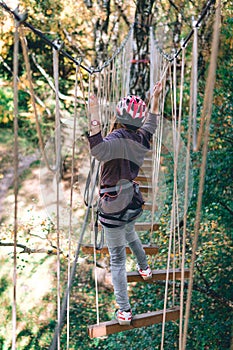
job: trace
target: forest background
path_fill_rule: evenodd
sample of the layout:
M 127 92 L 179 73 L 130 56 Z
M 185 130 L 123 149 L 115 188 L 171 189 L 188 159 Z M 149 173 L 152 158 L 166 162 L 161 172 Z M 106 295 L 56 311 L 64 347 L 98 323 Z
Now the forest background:
M 232 121 L 233 87 L 232 78 L 233 16 L 233 4 L 228 1 L 222 1 L 222 20 L 208 153 L 199 240 L 195 266 L 194 287 L 190 318 L 187 349 L 205 350 L 232 349 L 231 339 L 232 327 L 232 197 L 233 152 Z M 51 342 L 56 322 L 56 230 L 54 220 L 48 214 L 48 202 L 43 202 L 41 178 L 43 167 L 40 156 L 35 118 L 31 102 L 24 59 L 20 47 L 19 60 L 19 157 L 20 161 L 19 178 L 19 221 L 17 257 L 17 349 L 48 349 Z M 115 52 L 128 32 L 131 23 L 137 23 L 134 35 L 135 45 L 134 59 L 148 59 L 148 28 L 152 25 L 160 47 L 168 54 L 179 48 L 181 39 L 186 37 L 192 28 L 192 16 L 197 19 L 204 5 L 204 1 L 169 0 L 131 1 L 108 0 L 70 1 L 31 0 L 21 3 L 20 11 L 27 9 L 29 22 L 52 40 L 61 38 L 67 50 L 89 67 L 97 67 Z M 14 195 L 13 190 L 13 144 L 14 140 L 13 121 L 14 117 L 13 90 L 13 42 L 14 22 L 9 14 L 0 6 L 0 165 L 0 262 L 0 313 L 1 317 L 0 332 L 0 349 L 11 349 L 12 310 L 13 228 Z M 86 325 L 96 323 L 95 294 L 95 284 L 92 274 L 94 257 L 81 254 L 71 297 L 70 312 L 70 349 L 159 349 L 161 337 L 161 325 L 128 331 L 101 339 L 88 339 Z M 53 82 L 52 49 L 29 29 L 25 29 L 31 66 L 33 83 L 43 137 L 46 143 L 54 134 L 55 96 Z M 84 216 L 83 189 L 89 168 L 86 134 L 88 126 L 81 88 L 78 94 L 80 120 L 76 145 L 76 185 L 74 213 L 77 220 L 72 243 L 72 258 Z M 198 123 L 199 127 L 210 56 L 214 14 L 214 5 L 203 21 L 198 32 L 199 46 L 198 69 Z M 68 59 L 61 56 L 59 65 L 60 100 L 63 124 L 68 128 L 74 112 L 73 94 L 75 81 L 75 65 Z M 129 287 L 134 314 L 163 308 L 164 283 L 136 285 Z M 186 262 L 189 266 L 193 235 L 201 159 L 201 151 L 191 153 L 194 185 L 188 213 Z M 152 262 L 155 268 L 166 268 L 167 247 L 168 243 L 167 224 L 169 220 L 171 198 L 168 196 L 155 240 L 161 248 L 157 257 Z M 187 48 L 182 127 L 182 139 L 187 143 L 187 131 L 192 51 L 190 43 Z M 101 321 L 111 319 L 114 306 L 112 290 L 108 283 L 102 281 L 99 292 L 100 314 Z M 142 62 L 132 68 L 131 77 L 135 92 L 141 95 L 148 89 L 148 75 L 149 65 Z M 165 348 L 170 350 L 178 347 L 179 324 L 174 322 L 166 325 Z M 66 289 L 68 238 L 64 231 L 61 238 L 61 270 L 62 292 Z M 62 181 L 64 191 L 70 191 L 70 155 L 63 158 Z M 167 187 L 172 181 L 173 175 L 171 159 L 164 157 Z M 61 335 L 61 349 L 66 348 L 66 325 Z M 168 101 L 165 105 L 165 116 L 171 120 L 171 107 Z M 85 90 L 88 85 L 88 73 L 83 71 Z M 129 259 L 128 268 L 133 269 L 136 263 Z M 15 1 L 7 1 L 8 5 L 14 10 Z M 107 262 L 99 257 L 99 265 Z M 178 56 L 178 68 L 182 60 Z M 147 241 L 147 237 L 143 235 L 142 240 Z

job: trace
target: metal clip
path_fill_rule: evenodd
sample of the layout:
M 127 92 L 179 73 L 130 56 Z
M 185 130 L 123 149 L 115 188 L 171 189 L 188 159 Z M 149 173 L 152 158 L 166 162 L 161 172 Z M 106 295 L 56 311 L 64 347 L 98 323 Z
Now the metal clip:
M 24 20 L 26 20 L 28 16 L 28 12 L 27 9 L 24 13 L 20 13 L 19 10 L 19 8 L 18 5 L 14 11 L 12 11 L 15 17 L 16 21 L 20 24 L 24 22 L 26 21 Z
M 59 39 L 57 39 L 53 41 L 54 46 L 55 44 L 55 48 L 58 52 L 59 51 L 63 48 L 64 44 L 64 42 Z

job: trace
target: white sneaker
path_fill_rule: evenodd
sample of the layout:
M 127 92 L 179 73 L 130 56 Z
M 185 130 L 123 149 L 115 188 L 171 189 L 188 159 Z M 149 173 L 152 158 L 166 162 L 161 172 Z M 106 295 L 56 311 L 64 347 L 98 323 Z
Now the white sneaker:
M 144 280 L 148 280 L 152 278 L 152 272 L 149 266 L 146 266 L 148 267 L 144 270 L 140 268 L 138 264 L 137 263 L 137 268 L 140 275 Z
M 130 311 L 126 311 L 116 310 L 115 315 L 115 316 L 117 320 L 120 325 L 130 325 L 132 318 L 132 313 L 130 309 Z

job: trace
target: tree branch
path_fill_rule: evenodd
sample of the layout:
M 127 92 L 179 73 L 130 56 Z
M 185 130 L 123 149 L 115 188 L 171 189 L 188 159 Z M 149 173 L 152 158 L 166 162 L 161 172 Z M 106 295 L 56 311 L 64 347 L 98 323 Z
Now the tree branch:
M 214 290 L 209 287 L 210 288 L 205 288 L 198 286 L 200 285 L 194 284 L 193 286 L 194 290 L 198 291 L 207 295 L 221 303 L 221 304 L 230 308 L 233 308 L 233 301 L 231 300 L 229 300 L 215 292 Z M 188 288 L 188 282 L 187 284 L 186 282 L 187 286 L 184 287 L 187 288 Z
M 54 246 L 51 247 L 54 249 L 46 249 L 42 248 L 38 249 L 34 249 L 30 248 L 25 245 L 18 243 L 15 245 L 19 248 L 22 248 L 22 252 L 21 250 L 20 254 L 25 253 L 29 254 L 36 253 L 45 253 L 49 255 L 56 255 L 57 253 L 57 248 Z M 8 242 L 1 242 L 0 240 L 0 246 L 7 247 L 13 247 L 14 245 L 14 243 Z M 62 252 L 63 251 L 60 251 L 60 255 Z
M 64 28 L 63 27 L 63 32 L 72 49 L 76 52 L 83 58 L 85 57 L 85 54 L 83 52 L 74 41 L 72 35 Z M 62 28 L 62 25 L 61 26 Z
M 53 80 L 39 64 L 36 59 L 36 58 L 35 54 L 32 54 L 32 59 L 35 65 L 42 75 L 46 80 L 53 91 L 55 92 L 55 86 Z M 72 101 L 74 100 L 74 97 L 72 96 L 65 95 L 60 92 L 59 93 L 59 99 L 63 100 Z M 84 101 L 80 99 L 78 99 L 77 102 L 81 104 L 84 104 Z
M 121 5 L 120 5 L 118 0 L 115 0 L 114 2 L 120 14 L 125 22 L 128 26 L 129 28 L 130 26 L 130 22 L 129 22 L 126 14 L 125 14 L 123 9 Z
M 219 204 L 225 208 L 225 209 L 229 211 L 232 216 L 233 214 L 233 210 L 226 204 L 221 201 L 219 201 Z
M 205 295 L 214 299 L 226 307 L 233 308 L 233 301 L 226 298 L 220 295 L 210 288 L 204 288 L 195 283 L 193 285 L 193 290 L 197 291 Z M 165 282 L 163 281 L 156 281 L 156 284 L 165 285 Z M 188 282 L 184 282 L 184 287 L 187 291 L 188 287 Z M 180 286 L 181 282 L 180 281 L 176 281 L 175 284 L 176 286 Z M 173 285 L 173 282 L 171 281 L 168 282 L 169 285 Z
M 176 11 L 180 14 L 183 21 L 187 21 L 187 20 L 184 16 L 182 11 L 181 13 L 181 11 L 172 0 L 169 0 L 169 4 L 170 3 L 172 7 L 174 7 Z
M 202 271 L 198 265 L 197 263 L 196 265 L 197 269 L 206 287 L 207 288 L 200 287 L 200 286 L 196 284 L 195 287 L 195 289 L 199 291 L 207 294 L 221 302 L 221 303 L 230 307 L 233 307 L 233 303 L 232 301 L 227 299 L 222 296 L 218 295 L 212 288 L 211 290 L 211 285 L 205 277 Z

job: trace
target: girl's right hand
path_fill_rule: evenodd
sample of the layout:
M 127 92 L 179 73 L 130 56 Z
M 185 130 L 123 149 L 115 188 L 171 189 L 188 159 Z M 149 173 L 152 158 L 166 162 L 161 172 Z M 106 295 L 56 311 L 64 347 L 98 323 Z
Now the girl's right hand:
M 161 82 L 157 82 L 154 87 L 152 95 L 151 108 L 151 113 L 156 114 L 158 114 L 159 110 L 159 96 L 162 90 L 162 84 Z
M 162 81 L 161 83 L 160 81 L 156 83 L 153 90 L 152 98 L 158 98 L 162 90 Z

